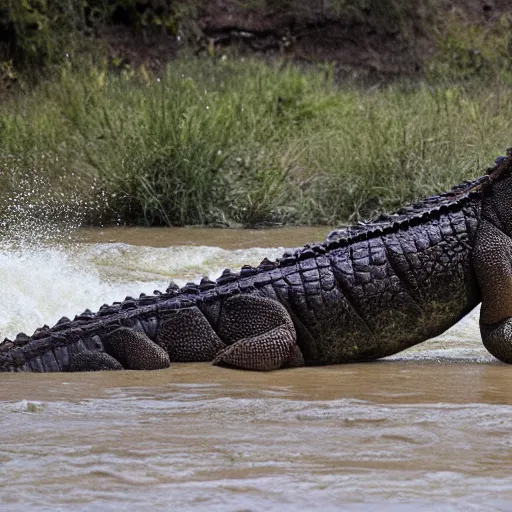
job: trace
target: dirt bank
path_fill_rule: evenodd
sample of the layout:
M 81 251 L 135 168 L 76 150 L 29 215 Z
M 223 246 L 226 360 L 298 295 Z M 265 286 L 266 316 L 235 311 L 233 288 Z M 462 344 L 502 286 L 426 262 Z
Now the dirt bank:
M 217 56 L 236 50 L 240 53 L 279 56 L 306 64 L 334 63 L 338 77 L 368 80 L 391 80 L 401 77 L 422 77 L 427 70 L 428 64 L 440 49 L 440 43 L 450 37 L 461 38 L 455 45 L 449 42 L 444 51 L 463 53 L 454 57 L 449 55 L 444 57 L 466 60 L 466 53 L 469 60 L 482 54 L 480 47 L 497 26 L 502 29 L 512 9 L 512 0 L 469 0 L 462 5 L 458 2 L 437 0 L 419 0 L 411 4 L 390 0 L 378 1 L 374 0 L 338 2 L 325 0 L 314 0 L 310 2 L 289 1 L 236 3 L 223 0 L 217 0 L 198 5 L 173 18 L 173 30 L 156 30 L 151 26 L 135 31 L 126 13 L 119 11 L 115 24 L 101 29 L 100 36 L 107 44 L 112 55 L 126 64 L 135 65 L 142 63 L 156 69 L 185 50 Z

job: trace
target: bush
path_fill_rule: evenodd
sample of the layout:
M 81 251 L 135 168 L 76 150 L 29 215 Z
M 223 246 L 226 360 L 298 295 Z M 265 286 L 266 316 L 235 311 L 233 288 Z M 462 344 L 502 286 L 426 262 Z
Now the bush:
M 498 22 L 491 26 L 479 25 L 466 20 L 459 15 L 450 16 L 442 28 L 438 30 L 436 40 L 436 50 L 433 56 L 427 64 L 427 70 L 431 78 L 437 81 L 444 81 L 486 79 L 498 78 L 512 71 L 512 38 L 511 34 L 512 20 L 510 13 L 506 13 L 501 16 Z
M 0 62 L 13 61 L 16 68 L 26 71 L 41 71 L 49 66 L 63 64 L 70 56 L 74 58 L 76 51 L 94 47 L 90 43 L 90 36 L 94 36 L 103 26 L 121 24 L 138 31 L 145 29 L 163 31 L 176 35 L 181 19 L 192 16 L 197 10 L 194 2 L 168 0 L 5 0 L 5 5 L 0 6 Z
M 338 224 L 395 209 L 403 203 L 446 189 L 481 172 L 511 141 L 512 95 L 507 84 L 500 82 L 432 87 L 395 85 L 367 91 L 336 87 L 326 70 L 305 73 L 292 65 L 249 60 L 189 58 L 173 62 L 159 78 L 142 69 L 113 73 L 104 66 L 67 64 L 55 79 L 0 105 L 0 206 L 12 203 L 10 198 L 33 179 L 72 206 L 78 196 L 90 222 L 113 222 L 148 225 L 313 223 Z

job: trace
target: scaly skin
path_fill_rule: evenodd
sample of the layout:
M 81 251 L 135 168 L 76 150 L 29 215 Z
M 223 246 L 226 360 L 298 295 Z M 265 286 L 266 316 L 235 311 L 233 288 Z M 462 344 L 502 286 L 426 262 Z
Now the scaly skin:
M 0 346 L 0 371 L 78 371 L 110 369 L 154 369 L 168 367 L 171 361 L 205 361 L 252 370 L 271 370 L 284 367 L 368 361 L 390 355 L 442 333 L 465 315 L 482 300 L 481 331 L 484 344 L 493 355 L 506 362 L 512 362 L 512 245 L 509 235 L 512 231 L 512 159 L 509 155 L 490 168 L 485 176 L 458 186 L 451 191 L 403 209 L 393 216 L 382 216 L 374 222 L 332 232 L 326 241 L 286 254 L 278 262 L 263 261 L 257 269 L 245 265 L 237 275 L 226 270 L 216 283 L 203 279 L 199 285 L 190 283 L 180 290 L 174 284 L 163 294 L 126 299 L 121 303 L 102 307 L 98 313 L 85 312 L 71 321 L 64 318 L 55 326 L 38 329 L 31 337 L 21 334 L 13 341 L 5 340 Z

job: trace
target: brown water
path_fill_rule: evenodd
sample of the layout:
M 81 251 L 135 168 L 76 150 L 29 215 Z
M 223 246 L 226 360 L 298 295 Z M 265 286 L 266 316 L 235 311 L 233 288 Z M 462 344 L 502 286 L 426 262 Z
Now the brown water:
M 272 229 L 222 229 L 194 227 L 186 228 L 152 228 L 130 227 L 115 227 L 117 228 L 87 229 L 82 229 L 77 232 L 76 236 L 79 241 L 90 243 L 114 243 L 119 242 L 139 246 L 161 247 L 180 246 L 215 246 L 230 250 L 260 247 L 297 247 L 316 241 L 323 241 L 331 230 L 325 227 L 287 227 Z
M 176 365 L 165 371 L 82 374 L 18 375 L 0 374 L 0 510 L 110 510 L 142 508 L 152 510 L 512 510 L 512 405 L 511 368 L 495 361 L 482 348 L 477 329 L 477 311 L 443 336 L 383 362 L 259 373 L 223 369 L 204 364 Z M 327 230 L 213 231 L 191 230 L 111 230 L 81 232 L 80 239 L 90 241 L 61 249 L 49 248 L 27 253 L 0 251 L 0 278 L 10 299 L 0 303 L 0 334 L 27 329 L 42 316 L 56 316 L 119 297 L 136 287 L 141 291 L 167 282 L 169 275 L 184 280 L 206 273 L 217 275 L 226 264 L 235 267 L 282 251 L 253 247 L 292 246 L 323 237 Z

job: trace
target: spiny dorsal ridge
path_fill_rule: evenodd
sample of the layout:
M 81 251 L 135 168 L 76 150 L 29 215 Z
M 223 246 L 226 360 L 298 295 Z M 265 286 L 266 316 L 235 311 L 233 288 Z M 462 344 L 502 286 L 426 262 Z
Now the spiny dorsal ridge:
M 258 274 L 258 269 L 249 265 L 245 265 L 241 268 L 240 272 L 240 276 L 243 277 L 250 277 L 255 275 Z
M 133 309 L 137 307 L 137 304 L 135 300 L 134 299 L 128 300 L 125 299 L 122 304 L 121 306 L 121 310 Z
M 300 253 L 298 258 L 299 260 L 300 261 L 311 258 L 316 256 L 316 252 L 314 251 L 310 248 L 309 248 L 305 250 L 304 250 Z
M 269 258 L 265 257 L 258 266 L 258 269 L 266 271 L 274 269 L 278 265 L 277 262 L 273 262 L 268 259 Z
M 180 288 L 175 282 L 171 281 L 165 291 L 168 293 L 177 292 Z
M 220 285 L 226 284 L 234 281 L 237 279 L 237 275 L 234 273 L 229 269 L 225 269 L 217 280 L 216 282 L 219 286 Z
M 180 291 L 184 293 L 197 295 L 199 292 L 199 288 L 197 284 L 193 282 L 189 282 L 185 284 L 185 286 Z
M 39 339 L 45 337 L 49 334 L 50 330 L 49 326 L 45 325 L 43 327 L 37 328 L 34 332 L 32 336 L 32 339 Z
M 14 342 L 18 344 L 23 343 L 30 341 L 30 337 L 25 333 L 23 332 L 21 332 L 17 334 L 15 339 Z
M 206 291 L 215 288 L 215 282 L 211 281 L 208 277 L 204 276 L 201 280 L 199 285 L 199 289 L 202 291 Z

